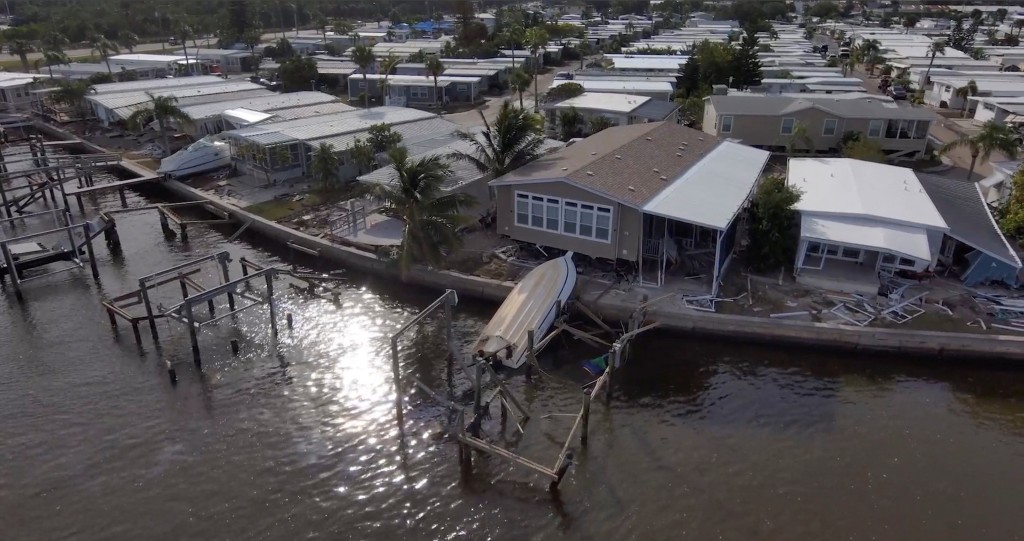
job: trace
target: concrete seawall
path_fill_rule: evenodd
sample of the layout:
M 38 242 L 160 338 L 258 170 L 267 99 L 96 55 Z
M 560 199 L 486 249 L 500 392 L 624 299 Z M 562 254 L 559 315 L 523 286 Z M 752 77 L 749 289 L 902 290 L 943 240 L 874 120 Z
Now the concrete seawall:
M 1016 336 L 852 327 L 826 324 L 710 313 L 659 309 L 656 303 L 649 311 L 649 320 L 658 321 L 663 330 L 688 334 L 728 338 L 732 340 L 821 347 L 869 353 L 893 353 L 928 358 L 1024 361 L 1024 336 Z M 223 202 L 215 197 L 174 180 L 166 180 L 159 184 L 182 200 L 203 201 L 233 215 L 242 223 L 252 221 L 249 229 L 274 241 L 315 251 L 322 257 L 348 268 L 378 276 L 401 278 L 398 268 L 366 252 L 328 242 L 265 219 Z M 516 284 L 417 266 L 405 276 L 407 283 L 438 289 L 453 289 L 461 294 L 500 303 Z M 626 321 L 636 306 L 631 302 L 609 295 L 587 305 L 606 320 Z M 64 139 L 76 139 L 72 135 L 47 126 L 42 130 Z M 102 153 L 106 150 L 89 143 L 84 144 Z

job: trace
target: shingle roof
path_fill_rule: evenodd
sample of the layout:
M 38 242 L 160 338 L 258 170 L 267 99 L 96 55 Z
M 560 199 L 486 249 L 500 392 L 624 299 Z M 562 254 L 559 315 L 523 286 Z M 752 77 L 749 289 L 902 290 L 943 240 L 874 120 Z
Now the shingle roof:
M 720 142 L 718 138 L 671 122 L 653 122 L 609 128 L 548 156 L 542 158 L 493 181 L 492 184 L 512 184 L 545 180 L 564 180 L 634 207 L 641 207 L 690 167 L 701 159 Z
M 836 99 L 827 95 L 819 97 L 810 96 L 799 97 L 754 95 L 716 95 L 709 98 L 717 114 L 772 116 L 776 117 L 812 108 L 816 108 L 844 118 L 896 119 L 917 120 L 934 120 L 940 118 L 934 113 L 922 107 L 899 107 L 892 102 L 873 97 Z
M 949 227 L 948 235 L 994 258 L 1016 267 L 1021 268 L 1021 261 L 998 229 L 990 213 L 977 183 L 953 180 L 941 177 L 918 173 L 918 178 L 937 209 Z

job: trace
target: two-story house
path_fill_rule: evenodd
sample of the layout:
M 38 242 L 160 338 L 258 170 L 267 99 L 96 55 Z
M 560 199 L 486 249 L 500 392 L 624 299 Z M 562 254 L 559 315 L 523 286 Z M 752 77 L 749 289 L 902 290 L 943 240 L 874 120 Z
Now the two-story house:
M 888 98 L 861 94 L 774 96 L 744 94 L 710 95 L 705 100 L 703 129 L 706 133 L 775 152 L 809 154 L 833 154 L 839 151 L 844 135 L 851 131 L 876 142 L 891 160 L 913 160 L 923 157 L 927 144 L 927 136 L 931 123 L 940 117 L 923 107 L 901 106 Z

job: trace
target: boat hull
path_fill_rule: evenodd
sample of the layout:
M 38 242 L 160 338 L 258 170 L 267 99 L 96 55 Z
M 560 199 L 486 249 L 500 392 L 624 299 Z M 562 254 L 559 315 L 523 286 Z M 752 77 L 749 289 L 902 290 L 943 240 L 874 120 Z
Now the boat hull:
M 184 177 L 229 166 L 231 162 L 230 148 L 227 144 L 219 143 L 194 151 L 186 149 L 163 159 L 157 173 L 169 175 L 174 178 Z
M 496 355 L 508 367 L 517 368 L 527 361 L 528 338 L 529 331 L 533 329 L 536 342 L 541 340 L 547 334 L 558 315 L 558 306 L 563 305 L 570 297 L 576 283 L 576 270 L 570 253 L 564 256 L 544 263 L 533 270 L 516 285 L 483 331 L 470 351 L 474 355 L 482 351 L 485 357 Z M 510 345 L 512 349 L 511 355 L 506 354 Z

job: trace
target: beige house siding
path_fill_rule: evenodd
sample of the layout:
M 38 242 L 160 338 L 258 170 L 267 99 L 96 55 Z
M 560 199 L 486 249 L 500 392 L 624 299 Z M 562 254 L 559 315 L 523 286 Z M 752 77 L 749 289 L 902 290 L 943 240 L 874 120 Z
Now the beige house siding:
M 641 229 L 641 211 L 559 180 L 540 182 L 496 186 L 497 222 L 498 232 L 515 240 L 572 251 L 594 257 L 635 261 L 638 257 L 639 238 Z M 516 191 L 612 207 L 610 242 L 594 240 L 516 225 L 515 196 Z
M 814 150 L 819 152 L 834 151 L 838 150 L 842 135 L 848 131 L 859 132 L 867 137 L 871 120 L 858 118 L 854 119 L 846 119 L 835 116 L 818 109 L 803 110 L 784 116 L 771 117 L 760 115 L 734 116 L 732 133 L 720 133 L 720 117 L 708 103 L 705 112 L 704 131 L 715 135 L 739 140 L 743 144 L 759 147 L 785 147 L 790 136 L 781 135 L 781 130 L 783 118 L 794 118 L 797 123 L 806 126 L 808 135 L 814 143 Z M 870 139 L 875 142 L 885 151 L 908 151 L 924 152 L 928 139 L 897 139 L 884 137 L 887 126 L 883 125 L 881 137 Z M 824 136 L 824 124 L 827 119 L 835 119 L 839 122 L 834 136 Z M 801 143 L 796 143 L 796 149 L 803 150 Z M 899 122 L 882 118 L 885 122 Z

